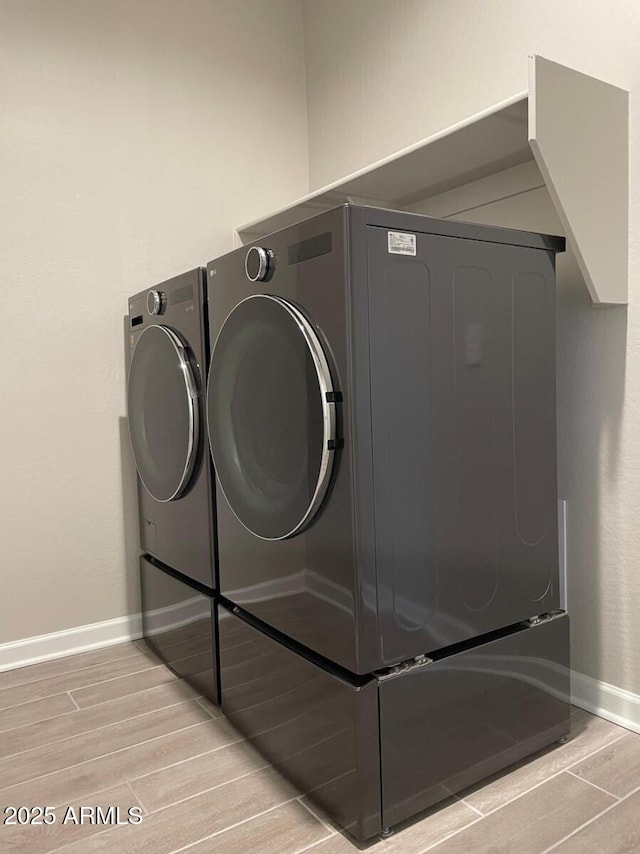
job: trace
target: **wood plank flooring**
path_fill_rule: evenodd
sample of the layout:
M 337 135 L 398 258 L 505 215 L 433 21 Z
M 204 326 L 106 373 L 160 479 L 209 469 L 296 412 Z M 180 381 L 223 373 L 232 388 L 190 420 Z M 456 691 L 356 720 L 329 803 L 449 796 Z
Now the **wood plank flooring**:
M 55 824 L 0 826 L 0 852 L 83 854 L 94 852 L 145 854 L 263 852 L 267 854 L 350 854 L 359 848 L 310 802 L 277 774 L 234 729 L 218 710 L 162 665 L 142 644 L 127 643 L 0 674 L 0 819 L 6 820 L 5 807 L 55 807 Z M 572 716 L 572 734 L 567 744 L 549 749 L 451 800 L 400 828 L 391 837 L 366 847 L 380 854 L 483 854 L 525 854 L 597 852 L 623 854 L 640 851 L 640 736 L 576 709 Z M 106 809 L 119 807 L 120 822 L 126 822 L 129 808 L 137 807 L 143 819 L 137 824 L 71 823 L 80 806 Z

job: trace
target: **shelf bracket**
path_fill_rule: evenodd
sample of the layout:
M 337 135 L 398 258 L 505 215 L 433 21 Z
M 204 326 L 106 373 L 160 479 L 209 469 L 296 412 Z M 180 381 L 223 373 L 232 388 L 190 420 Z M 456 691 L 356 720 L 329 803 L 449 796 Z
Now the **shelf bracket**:
M 629 236 L 628 165 L 628 92 L 539 56 L 531 56 L 529 60 L 528 139 L 534 156 L 594 303 L 599 304 L 626 304 L 628 300 L 628 240 Z

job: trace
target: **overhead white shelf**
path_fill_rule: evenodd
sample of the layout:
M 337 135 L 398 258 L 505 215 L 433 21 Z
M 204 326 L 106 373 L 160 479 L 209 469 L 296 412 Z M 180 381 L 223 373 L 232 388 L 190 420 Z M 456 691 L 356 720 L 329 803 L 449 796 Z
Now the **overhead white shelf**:
M 437 195 L 523 163 L 535 159 L 594 302 L 617 304 L 627 303 L 628 283 L 628 92 L 538 56 L 529 57 L 529 89 L 340 180 L 307 195 L 278 210 L 240 226 L 236 233 L 241 246 L 310 216 L 348 201 L 403 209 Z

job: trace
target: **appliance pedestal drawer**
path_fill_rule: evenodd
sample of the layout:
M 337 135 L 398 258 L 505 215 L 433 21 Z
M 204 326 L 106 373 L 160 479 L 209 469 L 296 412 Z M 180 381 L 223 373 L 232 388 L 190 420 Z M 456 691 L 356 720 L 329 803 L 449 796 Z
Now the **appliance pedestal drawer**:
M 570 728 L 569 681 L 569 620 L 565 614 L 550 621 L 487 641 L 379 681 L 383 826 L 389 827 L 514 763 L 568 734 Z
M 307 793 L 343 827 L 360 840 L 380 832 L 381 826 L 377 681 L 368 676 L 353 682 L 309 660 L 255 626 L 247 615 L 238 616 L 239 608 L 232 613 L 221 606 L 219 612 L 221 691 L 223 711 L 233 725 L 257 747 L 267 759 L 303 792 Z
M 144 555 L 140 557 L 140 574 L 144 640 L 151 650 L 157 654 L 173 671 L 214 703 L 219 703 L 219 683 L 217 653 L 217 614 L 215 597 L 197 588 L 187 579 L 170 570 L 151 557 Z
M 357 677 L 295 645 L 236 607 L 232 612 L 221 606 L 219 624 L 222 707 L 229 720 L 258 748 L 269 761 L 358 840 L 366 840 L 565 736 L 569 731 L 568 617 L 563 614 L 534 626 L 524 624 L 483 639 L 475 645 L 460 645 L 433 661 L 398 667 L 397 671 Z

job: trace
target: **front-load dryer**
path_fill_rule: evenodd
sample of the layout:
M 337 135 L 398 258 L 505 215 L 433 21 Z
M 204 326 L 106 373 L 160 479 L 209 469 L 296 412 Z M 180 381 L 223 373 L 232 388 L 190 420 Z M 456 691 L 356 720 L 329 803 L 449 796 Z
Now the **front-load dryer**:
M 220 594 L 283 635 L 356 674 L 372 672 L 482 636 L 559 607 L 555 419 L 555 253 L 564 247 L 560 238 L 347 204 L 275 233 L 208 264 L 209 317 L 212 352 L 207 391 L 208 429 L 217 482 Z
M 203 395 L 208 353 L 205 323 L 206 301 L 206 277 L 203 268 L 197 268 L 130 297 L 126 336 L 128 356 L 127 398 L 130 439 L 138 475 L 141 548 L 156 560 L 210 591 L 216 588 L 215 555 L 215 523 L 210 456 L 207 449 Z

